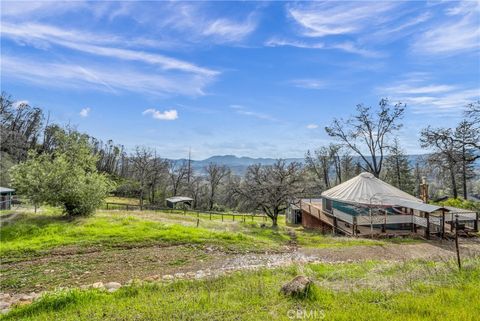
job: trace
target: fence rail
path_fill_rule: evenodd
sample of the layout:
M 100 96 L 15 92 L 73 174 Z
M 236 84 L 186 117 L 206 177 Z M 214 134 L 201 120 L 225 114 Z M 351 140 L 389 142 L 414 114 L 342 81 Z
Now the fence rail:
M 105 202 L 107 210 L 120 208 L 126 210 L 141 210 L 160 211 L 168 213 L 182 214 L 187 215 L 196 215 L 198 219 L 201 215 L 202 217 L 208 216 L 211 221 L 214 216 L 221 217 L 222 222 L 223 221 L 230 218 L 233 221 L 241 221 L 246 222 L 248 218 L 253 222 L 257 217 L 264 221 L 267 221 L 268 216 L 263 214 L 253 213 L 230 213 L 210 211 L 205 211 L 188 209 L 188 210 L 163 207 L 160 206 L 146 205 L 141 206 L 137 204 L 127 204 L 123 203 Z

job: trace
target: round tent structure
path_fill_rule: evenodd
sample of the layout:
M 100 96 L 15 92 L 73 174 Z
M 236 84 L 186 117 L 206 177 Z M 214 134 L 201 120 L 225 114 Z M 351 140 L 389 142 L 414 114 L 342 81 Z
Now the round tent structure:
M 328 199 L 350 204 L 374 205 L 387 206 L 397 205 L 398 201 L 406 201 L 410 202 L 423 203 L 421 200 L 377 178 L 372 173 L 364 172 L 357 176 L 326 191 L 321 194 L 322 198 Z

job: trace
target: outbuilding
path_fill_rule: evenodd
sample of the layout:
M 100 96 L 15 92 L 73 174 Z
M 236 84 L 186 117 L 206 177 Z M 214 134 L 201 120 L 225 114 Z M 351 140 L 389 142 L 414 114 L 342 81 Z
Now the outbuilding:
M 15 190 L 10 188 L 2 187 L 0 187 L 0 210 L 7 210 L 11 209 L 12 201 Z

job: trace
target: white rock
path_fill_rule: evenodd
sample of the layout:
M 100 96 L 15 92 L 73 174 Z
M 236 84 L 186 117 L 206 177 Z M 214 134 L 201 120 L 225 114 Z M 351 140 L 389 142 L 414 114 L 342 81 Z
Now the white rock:
M 33 296 L 29 295 L 25 295 L 27 294 L 23 295 L 19 298 L 19 301 L 31 301 L 35 298 Z
M 185 277 L 185 273 L 175 273 L 174 276 L 175 278 L 179 278 L 180 279 Z
M 91 287 L 94 288 L 104 288 L 104 286 L 103 282 L 96 282 L 92 284 Z
M 121 284 L 117 282 L 109 282 L 104 285 L 105 289 L 107 289 L 107 291 L 112 292 L 116 291 L 117 290 L 121 287 Z
M 172 280 L 175 278 L 171 275 L 165 275 L 161 277 L 163 278 L 161 279 L 166 280 Z

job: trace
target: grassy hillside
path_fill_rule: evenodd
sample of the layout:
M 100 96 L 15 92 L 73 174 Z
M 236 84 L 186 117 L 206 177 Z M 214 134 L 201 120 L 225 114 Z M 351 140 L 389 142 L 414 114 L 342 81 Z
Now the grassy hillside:
M 475 320 L 480 314 L 480 287 L 480 266 L 478 260 L 469 261 L 464 272 L 458 273 L 450 262 L 415 261 L 407 263 L 393 263 L 371 262 L 329 265 L 320 264 L 253 272 L 238 272 L 222 278 L 205 280 L 178 281 L 170 283 L 140 284 L 123 288 L 113 294 L 92 290 L 82 291 L 76 290 L 45 297 L 29 306 L 12 311 L 5 320 L 151 320 L 288 320 L 295 316 L 299 319 L 352 320 Z M 305 299 L 285 297 L 279 290 L 281 285 L 299 273 L 307 275 L 315 280 L 315 285 Z

